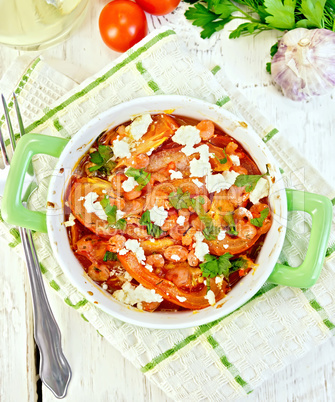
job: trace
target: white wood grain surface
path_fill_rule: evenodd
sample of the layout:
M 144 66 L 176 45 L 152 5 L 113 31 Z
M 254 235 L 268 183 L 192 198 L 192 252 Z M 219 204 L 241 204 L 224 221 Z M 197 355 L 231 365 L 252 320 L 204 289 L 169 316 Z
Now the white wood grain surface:
M 295 103 L 283 97 L 272 85 L 271 78 L 265 71 L 265 64 L 269 59 L 268 54 L 270 46 L 275 42 L 276 34 L 272 32 L 260 35 L 255 38 L 249 37 L 238 40 L 228 40 L 228 30 L 205 42 L 198 41 L 192 34 L 188 35 L 188 45 L 193 54 L 206 64 L 222 64 L 227 75 L 244 94 L 261 109 L 266 116 L 273 121 L 280 130 L 331 183 L 335 183 L 334 155 L 335 143 L 335 121 L 334 112 L 335 102 L 332 96 L 317 98 L 307 103 Z M 159 388 L 147 381 L 141 373 L 103 338 L 96 331 L 92 326 L 84 321 L 77 312 L 66 305 L 51 288 L 46 287 L 50 303 L 61 330 L 64 350 L 73 370 L 73 375 L 66 401 L 77 402 L 101 401 L 106 402 L 153 402 L 170 400 Z M 0 242 L 1 273 L 0 278 L 0 402 L 37 401 L 36 386 L 36 376 L 30 295 L 24 264 L 4 242 Z M 279 401 L 335 401 L 335 340 L 333 339 L 270 379 L 243 401 L 248 402 Z M 91 4 L 86 20 L 80 29 L 66 42 L 40 53 L 56 67 L 62 71 L 65 62 L 79 67 L 71 69 L 70 75 L 79 81 L 103 67 L 119 55 L 106 47 L 100 40 L 97 21 L 100 11 L 107 0 L 95 0 Z M 181 11 L 165 17 L 148 17 L 150 29 L 167 23 L 178 24 L 184 33 L 194 32 L 189 23 L 183 20 Z M 0 45 L 0 78 L 9 65 L 21 52 Z M 53 402 L 57 399 L 43 386 L 40 401 Z

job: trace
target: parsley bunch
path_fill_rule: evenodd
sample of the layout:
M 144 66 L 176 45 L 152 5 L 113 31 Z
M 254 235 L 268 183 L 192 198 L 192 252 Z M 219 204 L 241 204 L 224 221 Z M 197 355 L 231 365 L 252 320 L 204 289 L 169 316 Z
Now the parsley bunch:
M 247 35 L 257 34 L 263 31 L 275 29 L 283 31 L 300 27 L 307 28 L 323 28 L 335 31 L 335 0 L 236 0 L 233 2 L 230 0 L 183 0 L 192 4 L 185 13 L 186 18 L 194 22 L 192 24 L 202 28 L 201 37 L 208 38 L 213 35 L 216 31 L 223 29 L 226 24 L 235 19 L 243 19 L 249 21 L 239 25 L 237 28 L 230 33 L 229 38 L 236 38 Z M 239 5 L 243 5 L 242 9 Z

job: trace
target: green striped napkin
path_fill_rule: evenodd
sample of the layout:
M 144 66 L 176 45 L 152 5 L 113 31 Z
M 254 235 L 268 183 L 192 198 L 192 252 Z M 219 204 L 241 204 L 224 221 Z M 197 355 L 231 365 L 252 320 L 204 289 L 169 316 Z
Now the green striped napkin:
M 272 375 L 331 337 L 335 330 L 335 291 L 334 270 L 335 230 L 334 222 L 323 271 L 317 284 L 311 289 L 303 290 L 267 284 L 245 305 L 228 316 L 206 325 L 182 330 L 152 330 L 133 326 L 114 319 L 89 302 L 69 282 L 53 257 L 47 235 L 38 233 L 34 234 L 43 273 L 46 280 L 66 303 L 75 309 L 128 359 L 172 398 L 178 401 L 213 401 L 232 400 L 246 395 Z M 226 78 L 218 65 L 211 69 L 190 56 L 183 41 L 169 28 L 153 32 L 137 45 L 93 77 L 78 85 L 50 68 L 43 60 L 37 59 L 29 65 L 21 80 L 8 76 L 0 85 L 2 90 L 5 81 L 7 93 L 15 88 L 26 121 L 30 121 L 27 130 L 62 137 L 73 136 L 81 127 L 98 114 L 116 104 L 136 97 L 160 94 L 182 94 L 201 98 L 232 111 L 249 124 L 267 144 L 281 167 L 287 186 L 324 194 L 334 200 L 335 192 L 298 152 L 283 139 L 278 132 L 236 89 Z M 295 213 L 291 216 L 285 244 L 280 261 L 298 265 L 303 258 L 308 244 L 308 233 L 298 233 L 295 228 L 303 226 L 310 228 L 311 220 L 303 214 Z M 52 158 L 42 155 L 33 160 L 39 185 L 30 202 L 30 207 L 44 211 L 48 184 L 55 162 Z M 10 246 L 20 251 L 20 239 L 17 230 L 1 221 L 0 234 L 5 238 L 11 237 Z M 303 166 L 307 182 L 299 175 Z

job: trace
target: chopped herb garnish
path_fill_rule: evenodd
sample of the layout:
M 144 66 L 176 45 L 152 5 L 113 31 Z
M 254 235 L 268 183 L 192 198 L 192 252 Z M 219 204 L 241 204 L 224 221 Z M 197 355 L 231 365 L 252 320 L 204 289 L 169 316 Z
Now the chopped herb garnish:
M 147 232 L 150 235 L 156 238 L 158 238 L 163 232 L 163 230 L 157 225 L 151 222 L 150 215 L 150 211 L 148 210 L 144 212 L 141 218 L 139 223 L 142 225 L 146 226 Z
M 139 191 L 143 189 L 149 182 L 151 177 L 151 173 L 146 172 L 142 169 L 137 169 L 130 167 L 125 171 L 125 175 L 129 177 L 133 177 L 137 182 L 140 185 L 136 187 L 136 190 Z
M 89 170 L 91 172 L 99 170 L 100 172 L 108 175 L 111 171 L 116 166 L 116 162 L 112 161 L 111 159 L 113 156 L 113 151 L 111 147 L 103 145 L 99 145 L 98 150 L 90 154 L 90 162 L 95 164 L 95 166 L 90 167 Z
M 106 251 L 106 252 L 103 259 L 104 262 L 111 261 L 117 261 L 117 253 L 112 252 L 108 251 Z
M 205 224 L 205 228 L 202 232 L 205 237 L 207 241 L 216 240 L 217 236 L 220 231 L 220 227 L 214 225 L 213 220 L 210 216 L 206 214 L 202 206 L 205 202 L 204 198 L 200 196 L 196 198 L 191 198 L 189 191 L 183 192 L 179 187 L 176 192 L 170 193 L 169 197 L 169 201 L 174 208 L 180 209 L 192 207 L 197 214 L 200 220 Z
M 200 264 L 200 268 L 202 272 L 202 277 L 213 278 L 217 276 L 222 275 L 228 280 L 230 274 L 238 270 L 242 269 L 246 269 L 248 266 L 247 260 L 242 257 L 231 261 L 230 259 L 233 258 L 233 255 L 229 253 L 225 253 L 219 257 L 209 254 L 205 254 L 205 263 Z
M 234 185 L 238 187 L 242 187 L 246 186 L 245 191 L 247 192 L 251 192 L 255 188 L 257 183 L 259 179 L 266 175 L 269 175 L 269 170 L 267 165 L 267 171 L 265 174 L 261 175 L 241 175 L 237 176 Z
M 229 227 L 229 228 L 226 232 L 227 234 L 237 236 L 238 234 L 235 223 L 232 212 L 227 214 L 223 215 L 224 220 L 225 220 Z
M 269 208 L 264 208 L 260 213 L 260 217 L 258 218 L 254 218 L 250 220 L 250 223 L 257 227 L 262 227 L 265 219 L 266 219 L 269 213 Z
M 125 230 L 127 224 L 125 219 L 121 219 L 117 220 L 116 216 L 117 212 L 117 208 L 116 205 L 111 205 L 109 201 L 109 197 L 106 195 L 100 202 L 101 206 L 103 207 L 104 211 L 107 216 L 107 221 L 109 225 L 123 231 Z
M 222 149 L 224 154 L 224 158 L 220 159 L 216 156 L 215 156 L 217 160 L 218 160 L 220 164 L 224 164 L 227 163 L 227 157 L 226 150 L 224 149 Z

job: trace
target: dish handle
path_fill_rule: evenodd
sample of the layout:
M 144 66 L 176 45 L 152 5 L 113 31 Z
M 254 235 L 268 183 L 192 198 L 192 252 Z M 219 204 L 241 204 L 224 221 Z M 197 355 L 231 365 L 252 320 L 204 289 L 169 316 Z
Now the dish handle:
M 24 207 L 22 201 L 24 180 L 33 156 L 37 154 L 46 154 L 55 157 L 59 157 L 69 140 L 62 138 L 39 134 L 27 134 L 19 140 L 11 162 L 9 173 L 6 181 L 1 209 L 3 219 L 10 224 L 23 227 L 40 232 L 47 233 L 46 216 L 45 212 L 36 211 L 32 211 Z
M 332 203 L 327 197 L 320 195 L 296 190 L 286 189 L 287 199 L 288 211 L 303 211 L 309 213 L 312 217 L 312 225 L 310 239 L 305 259 L 301 265 L 297 267 L 293 267 L 277 263 L 268 279 L 268 282 L 291 287 L 306 288 L 313 286 L 316 282 L 320 274 L 325 256 L 328 241 L 330 233 L 332 217 Z

